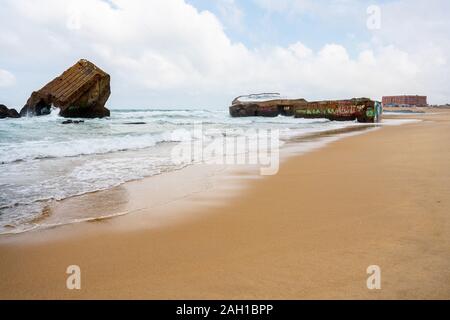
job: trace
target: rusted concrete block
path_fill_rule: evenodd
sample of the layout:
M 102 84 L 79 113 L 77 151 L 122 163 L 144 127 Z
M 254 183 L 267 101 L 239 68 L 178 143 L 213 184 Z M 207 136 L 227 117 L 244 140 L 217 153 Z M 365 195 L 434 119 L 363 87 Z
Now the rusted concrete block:
M 110 111 L 104 107 L 111 93 L 110 86 L 110 76 L 92 63 L 86 60 L 80 60 L 73 66 L 67 70 L 60 76 L 56 78 L 38 91 L 32 93 L 26 104 L 19 113 L 23 116 L 35 116 L 44 115 L 50 113 L 51 107 L 60 108 L 60 116 L 71 118 L 77 117 L 82 118 L 92 118 L 105 117 L 110 115 Z
M 270 99 L 257 101 L 259 95 L 251 95 L 249 96 L 242 96 L 235 99 L 230 108 L 230 114 L 234 117 L 257 116 L 274 117 L 279 115 L 292 116 L 299 118 L 325 118 L 337 121 L 346 121 L 357 120 L 360 122 L 378 122 L 381 118 L 382 108 L 380 102 L 374 101 L 367 98 L 357 98 L 345 100 L 308 102 L 304 99 Z M 240 100 L 244 97 L 248 98 L 253 96 L 257 97 L 254 101 L 250 100 Z
M 271 117 L 275 117 L 279 115 L 292 116 L 294 115 L 296 106 L 306 103 L 306 100 L 302 99 L 271 99 L 259 101 L 251 101 L 240 100 L 240 98 L 247 97 L 249 96 L 242 96 L 233 100 L 232 105 L 229 110 L 230 110 L 230 115 L 234 117 L 256 116 Z
M 295 117 L 300 118 L 325 118 L 336 121 L 347 121 L 356 120 L 359 122 L 368 123 L 379 122 L 381 119 L 382 110 L 380 102 L 374 101 L 367 98 L 353 98 L 355 99 L 344 100 L 308 102 L 303 105 L 295 107 Z

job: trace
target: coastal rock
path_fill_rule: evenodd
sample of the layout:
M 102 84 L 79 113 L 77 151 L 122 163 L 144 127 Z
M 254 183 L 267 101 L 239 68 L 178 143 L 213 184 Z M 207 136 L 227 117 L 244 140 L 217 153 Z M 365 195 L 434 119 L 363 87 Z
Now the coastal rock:
M 20 115 L 25 116 L 37 116 L 49 114 L 52 107 L 60 108 L 60 116 L 68 118 L 100 118 L 109 116 L 110 112 L 105 105 L 111 93 L 110 86 L 110 76 L 92 63 L 83 59 L 67 70 L 61 75 L 50 82 L 38 91 L 33 92 L 26 104 L 21 110 Z
M 67 121 L 63 121 L 62 124 L 77 124 L 84 123 L 84 121 L 82 120 L 65 120 Z
M 123 124 L 128 125 L 144 125 L 148 123 L 144 122 L 126 122 Z
M 10 109 L 4 105 L 0 104 L 0 119 L 7 118 L 20 118 L 20 114 L 14 109 Z

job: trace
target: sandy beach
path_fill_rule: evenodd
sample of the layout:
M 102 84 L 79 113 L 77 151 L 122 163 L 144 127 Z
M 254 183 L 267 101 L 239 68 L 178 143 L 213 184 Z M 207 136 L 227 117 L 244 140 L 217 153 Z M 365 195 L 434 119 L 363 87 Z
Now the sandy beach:
M 243 169 L 241 174 L 249 179 L 227 177 L 231 181 L 222 185 L 220 179 L 200 179 L 197 171 L 186 171 L 170 178 L 155 177 L 127 184 L 121 188 L 62 203 L 59 211 L 89 210 L 93 206 L 107 210 L 111 201 L 119 211 L 132 212 L 118 218 L 70 225 L 0 238 L 0 299 L 216 299 L 450 299 L 450 110 L 432 110 L 428 115 L 390 116 L 394 118 L 415 118 L 423 121 L 396 126 L 384 126 L 376 130 L 338 140 L 306 154 L 291 156 L 283 162 L 278 175 L 257 178 Z M 82 290 L 66 289 L 66 267 L 79 264 L 82 272 Z M 381 269 L 381 290 L 368 290 L 366 268 L 377 264 Z M 161 196 L 161 190 L 171 189 L 181 195 L 186 188 L 196 191 L 189 197 L 172 201 Z M 211 172 L 204 170 L 202 174 L 209 178 Z M 195 178 L 208 183 L 197 183 Z

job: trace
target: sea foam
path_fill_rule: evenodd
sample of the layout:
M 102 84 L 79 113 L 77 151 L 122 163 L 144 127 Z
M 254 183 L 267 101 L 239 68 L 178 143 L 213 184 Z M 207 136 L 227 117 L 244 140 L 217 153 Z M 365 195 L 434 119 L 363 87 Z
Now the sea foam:
M 63 124 L 64 119 L 58 116 L 58 109 L 53 109 L 50 115 L 30 118 L 0 120 L 0 232 L 15 232 L 34 228 L 35 222 L 49 202 L 110 188 L 126 182 L 180 169 L 182 165 L 175 164 L 171 159 L 171 148 L 183 139 L 173 134 L 176 129 L 191 130 L 200 124 L 204 130 L 213 130 L 217 136 L 224 136 L 235 130 L 258 129 L 279 129 L 281 139 L 287 139 L 292 136 L 357 125 L 353 122 L 335 122 L 324 119 L 298 119 L 280 116 L 273 118 L 250 117 L 246 118 L 231 118 L 226 111 L 175 109 L 160 109 L 112 110 L 111 117 L 103 119 L 84 119 L 84 123 L 74 124 Z

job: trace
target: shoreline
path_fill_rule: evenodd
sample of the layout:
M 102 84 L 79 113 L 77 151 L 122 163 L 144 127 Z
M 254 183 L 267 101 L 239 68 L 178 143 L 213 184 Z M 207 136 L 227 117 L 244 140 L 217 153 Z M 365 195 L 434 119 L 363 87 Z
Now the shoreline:
M 211 176 L 222 175 L 222 178 L 232 177 L 243 178 L 229 186 L 238 189 L 245 188 L 245 180 L 244 175 L 248 175 L 253 178 L 260 178 L 259 165 L 208 165 L 201 163 L 199 164 L 188 164 L 178 169 L 138 179 L 127 181 L 113 187 L 72 196 L 60 200 L 42 201 L 46 204 L 42 213 L 27 224 L 35 224 L 23 229 L 12 228 L 10 232 L 0 232 L 0 241 L 6 237 L 12 237 L 31 232 L 37 232 L 69 225 L 90 222 L 95 222 L 112 219 L 145 210 L 149 210 L 151 207 L 165 205 L 160 203 L 149 205 L 147 203 L 141 207 L 137 207 L 134 203 L 144 201 L 141 199 L 131 199 L 123 194 L 132 193 L 139 193 L 134 186 L 143 189 L 149 189 L 154 184 L 163 184 L 172 183 L 178 179 L 186 179 L 191 180 L 198 175 L 203 176 L 203 180 L 193 185 L 194 190 L 198 189 L 199 184 L 212 183 L 208 180 Z M 339 128 L 328 128 L 309 133 L 297 134 L 283 139 L 283 144 L 280 148 L 280 161 L 286 161 L 289 157 L 307 153 L 323 147 L 332 142 L 345 138 L 354 134 L 362 134 L 366 131 L 374 130 L 388 124 L 360 124 L 352 123 L 351 125 Z M 159 197 L 170 203 L 191 196 L 194 192 L 190 189 L 175 197 L 166 197 L 170 192 L 170 185 L 164 192 L 155 191 Z M 104 201 L 108 200 L 108 206 L 96 206 L 98 202 Z M 83 213 L 80 217 L 77 213 L 82 210 L 91 210 L 90 214 Z M 89 209 L 81 202 L 87 202 L 91 204 Z M 76 216 L 71 220 L 66 216 Z M 112 199 L 119 196 L 118 202 Z M 62 216 L 63 221 L 57 220 Z M 198 190 L 197 192 L 206 190 Z
M 450 242 L 449 193 L 444 181 L 450 174 L 446 166 L 450 157 L 447 146 L 449 113 L 444 113 L 425 117 L 426 121 L 400 126 L 393 126 L 342 139 L 302 155 L 292 155 L 282 162 L 278 175 L 255 180 L 243 170 L 236 173 L 238 179 L 249 178 L 245 190 L 231 198 L 226 194 L 213 199 L 199 195 L 181 205 L 173 204 L 173 211 L 182 210 L 190 219 L 169 216 L 170 223 L 153 228 L 147 223 L 152 214 L 142 212 L 104 221 L 66 226 L 23 234 L 20 241 L 0 239 L 1 298 L 59 298 L 68 299 L 91 298 L 220 299 L 389 298 L 450 298 L 448 280 L 450 262 L 445 250 Z M 65 267 L 78 262 L 85 273 L 83 290 L 76 292 L 65 289 Z M 383 269 L 383 290 L 376 292 L 365 289 L 366 267 L 378 263 Z M 407 139 L 412 136 L 416 138 L 415 153 Z M 136 183 L 134 193 L 147 183 Z M 426 198 L 428 189 L 436 192 Z M 431 209 L 430 218 L 424 208 Z M 387 140 L 382 144 L 376 144 L 381 139 Z

